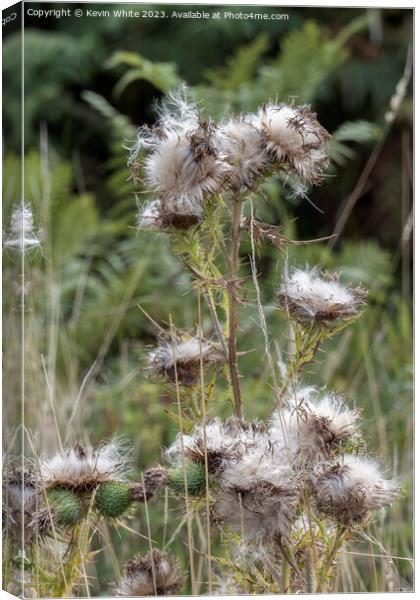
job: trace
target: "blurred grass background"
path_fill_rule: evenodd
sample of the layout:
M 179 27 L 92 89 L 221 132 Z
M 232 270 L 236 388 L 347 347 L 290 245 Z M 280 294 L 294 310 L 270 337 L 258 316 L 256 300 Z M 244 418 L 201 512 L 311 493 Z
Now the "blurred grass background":
M 176 84 L 185 80 L 205 112 L 215 117 L 228 112 L 251 111 L 270 98 L 311 104 L 323 126 L 335 134 L 330 175 L 323 186 L 309 192 L 310 201 L 293 199 L 274 179 L 265 185 L 264 196 L 252 199 L 259 219 L 275 224 L 286 223 L 284 233 L 293 239 L 309 239 L 331 235 L 373 151 L 384 144 L 338 240 L 288 249 L 288 265 L 317 265 L 342 272 L 345 279 L 369 288 L 370 303 L 362 319 L 327 346 L 305 375 L 305 381 L 334 389 L 363 409 L 368 450 L 402 480 L 406 494 L 387 514 L 378 517 L 371 531 L 383 546 L 355 545 L 352 551 L 394 556 L 402 589 L 412 589 L 412 469 L 413 465 L 411 227 L 412 159 L 412 98 L 408 92 L 390 131 L 383 128 L 390 100 L 403 73 L 412 34 L 411 10 L 315 9 L 289 9 L 289 21 L 218 21 L 25 18 L 25 200 L 32 205 L 36 223 L 42 230 L 42 251 L 32 251 L 25 260 L 25 422 L 31 442 L 43 453 L 58 449 L 57 428 L 63 441 L 97 443 L 118 434 L 134 443 L 135 479 L 143 469 L 161 460 L 161 451 L 176 435 L 177 423 L 168 416 L 174 400 L 168 386 L 144 377 L 144 357 L 157 332 L 136 305 L 140 304 L 159 324 L 172 320 L 177 327 L 193 328 L 197 320 L 197 302 L 189 276 L 171 252 L 169 240 L 150 232 L 135 232 L 136 199 L 126 164 L 125 140 L 134 140 L 136 125 L 154 122 L 154 103 Z M 20 196 L 20 167 L 19 58 L 20 32 L 10 31 L 3 44 L 4 110 L 3 229 L 7 229 L 12 208 Z M 4 256 L 4 417 L 6 445 L 19 419 L 20 343 L 20 259 L 7 250 Z M 251 286 L 248 301 L 241 311 L 239 349 L 248 352 L 240 358 L 246 416 L 264 418 L 270 413 L 273 401 L 263 357 L 263 341 Z M 286 346 L 287 330 L 274 302 L 286 255 L 265 243 L 260 248 L 257 263 L 269 332 L 280 353 Z M 93 594 L 106 594 L 123 560 L 137 551 L 148 551 L 148 542 L 128 531 L 111 532 L 112 544 L 95 558 Z M 388 589 L 393 579 L 385 559 L 347 554 L 339 589 L 345 591 Z M 150 505 L 152 536 L 160 544 L 171 536 L 182 516 L 175 502 L 165 514 L 163 498 Z M 208 411 L 225 416 L 231 411 L 224 386 L 217 382 L 216 402 Z M 129 527 L 145 534 L 144 513 L 138 509 Z M 176 555 L 183 551 L 182 533 L 172 544 Z M 204 315 L 203 330 L 212 330 L 208 313 Z M 246 257 L 251 250 L 244 241 L 241 254 Z M 251 7 L 229 7 L 233 11 L 250 11 Z M 114 8 L 109 5 L 95 5 L 97 10 Z M 145 9 L 178 7 L 140 6 Z M 57 8 L 44 3 L 39 8 Z

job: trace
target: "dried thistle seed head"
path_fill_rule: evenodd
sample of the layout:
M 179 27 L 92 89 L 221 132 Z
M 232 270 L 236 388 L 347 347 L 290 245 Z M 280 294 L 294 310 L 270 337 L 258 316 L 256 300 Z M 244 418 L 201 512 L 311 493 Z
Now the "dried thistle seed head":
M 20 253 L 24 253 L 41 245 L 42 231 L 40 228 L 36 229 L 34 222 L 33 213 L 30 204 L 26 203 L 22 203 L 14 207 L 11 217 L 9 233 L 5 237 L 4 247 L 12 249 Z
M 217 142 L 217 147 L 221 157 L 225 162 L 227 166 L 227 180 L 230 186 L 234 189 L 239 189 L 242 187 L 250 187 L 257 176 L 259 176 L 266 167 L 268 162 L 263 138 L 260 130 L 244 117 L 240 117 L 235 119 L 230 119 L 220 125 L 216 135 Z
M 49 524 L 41 517 L 43 502 L 42 492 L 34 472 L 29 469 L 11 466 L 7 463 L 3 469 L 2 492 L 3 502 L 2 509 L 3 535 L 11 538 L 16 543 L 32 544 L 39 538 L 43 537 L 49 530 Z
M 42 484 L 47 488 L 62 487 L 78 490 L 88 490 L 105 481 L 124 480 L 130 467 L 130 458 L 128 450 L 121 442 L 114 441 L 95 448 L 85 448 L 78 444 L 73 448 L 59 452 L 51 457 L 40 460 L 40 476 Z
M 313 462 L 329 456 L 334 450 L 342 448 L 345 443 L 359 434 L 358 427 L 360 416 L 359 411 L 348 409 L 338 397 L 330 394 L 321 397 L 319 392 L 315 388 L 302 386 L 294 390 L 290 390 L 286 396 L 287 408 L 274 412 L 271 419 L 270 434 L 272 439 L 281 447 L 285 448 L 292 461 Z
M 216 475 L 225 468 L 229 461 L 238 460 L 245 452 L 267 443 L 266 428 L 264 424 L 256 422 L 252 423 L 245 423 L 234 417 L 222 421 L 217 417 L 207 423 L 204 430 L 203 426 L 196 426 L 191 434 L 185 435 L 178 435 L 174 443 L 166 452 L 166 459 L 176 466 L 182 465 L 184 456 L 187 460 L 195 461 L 207 466 L 210 474 Z
M 384 479 L 376 463 L 368 458 L 351 455 L 344 455 L 341 460 L 335 463 L 323 466 L 320 473 L 314 476 L 313 485 L 313 490 L 318 510 L 323 514 L 336 520 L 346 526 L 351 526 L 368 520 L 372 512 L 376 510 L 391 504 L 399 496 L 400 488 L 396 481 Z
M 114 589 L 113 596 L 148 596 L 175 595 L 179 594 L 182 584 L 182 578 L 178 562 L 164 552 L 155 549 L 150 553 L 144 556 L 138 555 L 134 557 L 126 563 L 121 581 Z
M 286 535 L 297 510 L 298 500 L 298 490 L 297 481 L 292 469 L 286 464 L 280 462 L 280 457 L 274 452 L 274 448 L 264 448 L 244 455 L 237 461 L 226 467 L 220 477 L 220 490 L 216 493 L 214 510 L 219 520 L 223 521 L 234 530 L 244 534 L 246 538 L 255 541 L 263 541 L 269 539 L 274 535 Z
M 156 349 L 148 354 L 148 366 L 156 373 L 163 376 L 169 381 L 174 382 L 178 381 L 181 385 L 190 386 L 196 385 L 200 379 L 200 372 L 201 364 L 205 367 L 213 365 L 220 365 L 226 362 L 226 358 L 219 344 L 196 337 L 177 334 L 173 340 L 162 340 Z
M 338 321 L 344 321 L 358 316 L 365 301 L 366 291 L 360 288 L 350 288 L 340 283 L 337 275 L 327 274 L 319 275 L 317 269 L 306 270 L 300 269 L 294 269 L 291 273 L 287 273 L 278 293 L 278 298 L 280 307 L 301 322 L 318 322 L 326 324 Z
M 191 209 L 199 209 L 206 195 L 215 193 L 220 189 L 223 182 L 224 174 L 223 164 L 218 158 L 214 149 L 211 137 L 211 131 L 201 123 L 195 130 L 182 132 L 168 130 L 160 141 L 156 150 L 146 157 L 144 164 L 145 181 L 152 191 L 162 199 L 168 209 L 182 197 L 184 205 L 189 205 Z
M 189 130 L 193 130 L 198 126 L 200 118 L 198 107 L 194 102 L 187 98 L 186 87 L 183 86 L 173 92 L 168 94 L 157 107 L 158 118 L 155 127 L 143 126 L 138 129 L 136 141 L 130 150 L 129 161 L 129 165 L 135 165 L 139 158 L 140 153 L 144 150 L 149 151 L 154 151 L 158 148 L 160 140 L 164 139 L 167 131 L 171 131 L 182 133 Z
M 280 163 L 287 163 L 289 167 L 303 182 L 317 185 L 321 183 L 323 179 L 322 173 L 328 163 L 328 156 L 326 146 L 330 136 L 326 130 L 319 124 L 315 115 L 308 106 L 299 106 L 293 107 L 282 104 L 269 103 L 261 108 L 254 119 L 255 124 L 262 132 L 265 137 L 268 152 Z
M 138 153 L 144 148 L 150 152 L 143 161 L 144 182 L 151 192 L 161 199 L 161 214 L 164 219 L 164 226 L 174 226 L 182 229 L 201 221 L 204 198 L 220 190 L 224 180 L 226 167 L 218 155 L 215 144 L 215 125 L 208 121 L 201 121 L 197 107 L 186 99 L 185 94 L 174 94 L 162 107 L 156 127 L 150 129 L 146 127 L 139 130 L 137 140 L 129 161 L 136 166 L 137 173 Z
M 139 502 L 143 502 L 148 499 L 153 497 L 156 492 L 167 483 L 168 476 L 167 471 L 164 467 L 158 466 L 146 470 L 143 474 L 142 483 L 134 484 L 131 487 L 131 493 L 134 500 Z

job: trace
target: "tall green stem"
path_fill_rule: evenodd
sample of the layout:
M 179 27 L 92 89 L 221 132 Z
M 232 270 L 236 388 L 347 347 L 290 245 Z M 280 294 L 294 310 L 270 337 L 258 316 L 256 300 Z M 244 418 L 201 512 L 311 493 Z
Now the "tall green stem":
M 318 580 L 317 593 L 328 591 L 326 588 L 330 578 L 331 573 L 337 553 L 342 545 L 344 533 L 346 532 L 346 528 L 340 525 L 337 530 L 335 538 L 332 546 L 328 552 L 324 560 L 322 565 L 318 576 Z
M 279 397 L 283 394 L 289 384 L 295 380 L 302 368 L 313 360 L 324 337 L 322 332 L 316 330 L 313 332 L 306 330 L 299 324 L 294 324 L 294 330 L 295 338 L 294 340 L 296 348 L 288 363 L 286 375 L 279 391 Z
M 60 571 L 52 589 L 51 596 L 57 598 L 71 596 L 72 591 L 75 581 L 79 576 L 79 570 L 83 562 L 87 557 L 90 530 L 91 529 L 86 519 L 81 525 L 74 528 L 72 532 L 70 541 L 68 545 L 66 553 L 63 559 L 63 571 Z

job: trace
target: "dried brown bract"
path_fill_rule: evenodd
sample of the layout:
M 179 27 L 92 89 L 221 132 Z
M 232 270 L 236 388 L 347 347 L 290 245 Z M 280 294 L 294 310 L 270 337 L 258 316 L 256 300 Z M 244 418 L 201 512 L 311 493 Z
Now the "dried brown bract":
M 158 490 L 166 484 L 167 480 L 167 473 L 166 469 L 160 466 L 158 466 L 146 470 L 143 474 L 143 481 L 139 484 L 133 484 L 131 491 L 133 499 L 140 502 L 143 502 L 153 497 Z

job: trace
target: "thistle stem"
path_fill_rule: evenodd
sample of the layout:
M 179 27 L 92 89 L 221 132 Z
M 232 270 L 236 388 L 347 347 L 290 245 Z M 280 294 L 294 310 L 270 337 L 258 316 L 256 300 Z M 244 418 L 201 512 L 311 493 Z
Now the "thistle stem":
M 241 420 L 243 417 L 243 413 L 241 393 L 239 379 L 239 375 L 237 351 L 237 305 L 238 303 L 235 290 L 235 283 L 239 268 L 240 223 L 241 215 L 241 201 L 237 196 L 233 196 L 232 201 L 231 251 L 231 255 L 230 259 L 231 265 L 231 275 L 233 279 L 233 285 L 229 287 L 229 337 L 228 342 L 230 375 L 236 416 Z
M 312 362 L 318 350 L 323 338 L 321 331 L 312 335 L 308 332 L 302 332 L 300 325 L 296 325 L 294 329 L 295 333 L 295 339 L 296 349 L 288 364 L 286 375 L 280 388 L 278 395 L 281 398 L 290 383 L 294 381 L 305 365 Z
M 82 554 L 81 546 L 79 538 L 81 536 L 82 530 L 80 526 L 78 526 L 73 529 L 68 547 L 64 559 L 64 573 L 58 575 L 53 588 L 52 596 L 59 598 L 71 595 L 73 586 L 76 580 L 79 576 L 79 569 L 81 564 Z M 85 544 L 83 543 L 83 548 L 85 551 Z
M 329 580 L 330 576 L 334 563 L 337 553 L 342 545 L 344 533 L 346 532 L 346 528 L 342 526 L 339 526 L 336 532 L 336 535 L 333 544 L 326 557 L 320 571 L 318 578 L 317 594 L 329 590 L 324 589 Z

